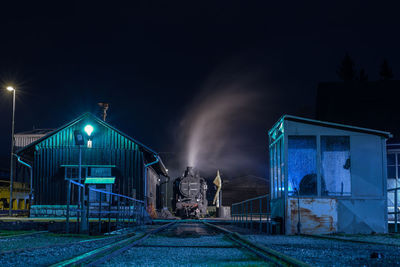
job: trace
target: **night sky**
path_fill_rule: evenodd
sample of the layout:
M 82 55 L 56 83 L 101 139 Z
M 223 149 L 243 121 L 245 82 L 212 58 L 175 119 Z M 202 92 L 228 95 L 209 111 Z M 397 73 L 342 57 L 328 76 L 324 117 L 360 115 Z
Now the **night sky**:
M 307 5 L 300 1 L 161 1 L 131 1 L 129 5 L 114 1 L 89 3 L 66 1 L 64 5 L 57 1 L 41 4 L 37 1 L 7 1 L 12 3 L 0 4 L 0 77 L 3 87 L 11 81 L 17 87 L 16 116 L 16 132 L 39 128 L 57 128 L 87 111 L 97 113 L 97 102 L 104 101 L 110 103 L 108 122 L 157 151 L 169 152 L 161 155 L 167 163 L 180 150 L 177 138 L 181 121 L 204 90 L 204 86 L 211 77 L 222 77 L 226 80 L 231 76 L 254 75 L 258 90 L 263 94 L 263 101 L 255 116 L 255 121 L 245 134 L 253 141 L 245 148 L 249 151 L 256 166 L 243 171 L 265 177 L 267 157 L 267 131 L 283 113 L 313 118 L 317 83 L 327 81 L 339 81 L 336 71 L 346 52 L 353 58 L 357 70 L 364 68 L 372 81 L 379 78 L 379 66 L 386 57 L 396 78 L 400 77 L 400 20 L 398 16 L 399 6 L 375 1 L 307 1 Z M 0 90 L 0 156 L 7 158 L 10 144 L 12 96 L 7 90 Z

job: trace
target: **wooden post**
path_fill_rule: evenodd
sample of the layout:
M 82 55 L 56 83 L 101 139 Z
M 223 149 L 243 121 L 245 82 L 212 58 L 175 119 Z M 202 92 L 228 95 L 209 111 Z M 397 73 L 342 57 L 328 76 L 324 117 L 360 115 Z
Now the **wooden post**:
M 102 198 L 102 194 L 103 193 L 99 192 L 99 233 L 101 233 L 101 214 L 102 210 L 101 212 L 102 206 L 102 201 L 101 196 Z
M 252 232 L 253 229 L 253 200 L 250 200 L 250 228 Z
M 110 193 L 109 198 L 109 202 L 108 217 L 108 232 L 112 231 L 111 230 L 111 214 L 112 200 L 112 196 Z
M 70 229 L 69 228 L 69 224 L 70 210 L 70 206 L 71 190 L 71 182 L 68 178 L 68 183 L 67 200 L 67 204 L 66 221 L 66 233 L 69 233 Z
M 116 225 L 118 229 L 119 219 L 120 205 L 119 195 L 118 197 L 117 195 L 117 208 L 116 221 Z
M 259 231 L 261 234 L 262 230 L 262 196 L 259 200 Z
M 398 228 L 398 212 L 399 214 L 398 205 L 398 189 L 400 188 L 396 188 L 394 191 L 395 194 L 394 199 L 394 213 L 395 211 L 394 216 L 395 222 L 394 226 L 395 228 L 394 230 L 397 234 Z

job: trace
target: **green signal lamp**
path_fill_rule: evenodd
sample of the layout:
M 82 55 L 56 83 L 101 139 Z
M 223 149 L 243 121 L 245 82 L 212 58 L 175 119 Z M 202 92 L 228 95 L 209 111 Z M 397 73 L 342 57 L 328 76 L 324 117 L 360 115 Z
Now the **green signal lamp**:
M 93 126 L 90 125 L 86 125 L 84 129 L 84 130 L 87 134 L 89 137 L 90 137 L 94 129 Z

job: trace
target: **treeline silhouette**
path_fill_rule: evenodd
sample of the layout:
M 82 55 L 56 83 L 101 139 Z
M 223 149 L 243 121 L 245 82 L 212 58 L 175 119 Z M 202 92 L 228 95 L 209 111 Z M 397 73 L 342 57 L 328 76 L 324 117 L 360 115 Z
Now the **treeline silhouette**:
M 355 65 L 354 62 L 348 53 L 346 53 L 339 67 L 338 68 L 337 72 L 336 72 L 340 79 L 344 81 L 352 81 L 356 80 L 361 81 L 366 81 L 368 80 L 368 76 L 366 73 L 364 68 L 361 68 L 359 72 L 355 69 Z M 383 59 L 383 61 L 381 65 L 380 66 L 379 74 L 381 78 L 381 80 L 390 80 L 394 77 L 392 69 L 389 65 L 387 59 Z

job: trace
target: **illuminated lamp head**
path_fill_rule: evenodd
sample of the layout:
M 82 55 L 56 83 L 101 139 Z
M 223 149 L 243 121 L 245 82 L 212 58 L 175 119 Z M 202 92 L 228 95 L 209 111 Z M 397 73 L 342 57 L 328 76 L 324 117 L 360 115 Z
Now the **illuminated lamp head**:
M 89 137 L 90 137 L 94 129 L 93 130 L 93 126 L 89 125 L 86 125 L 84 129 L 84 130 L 87 134 Z

